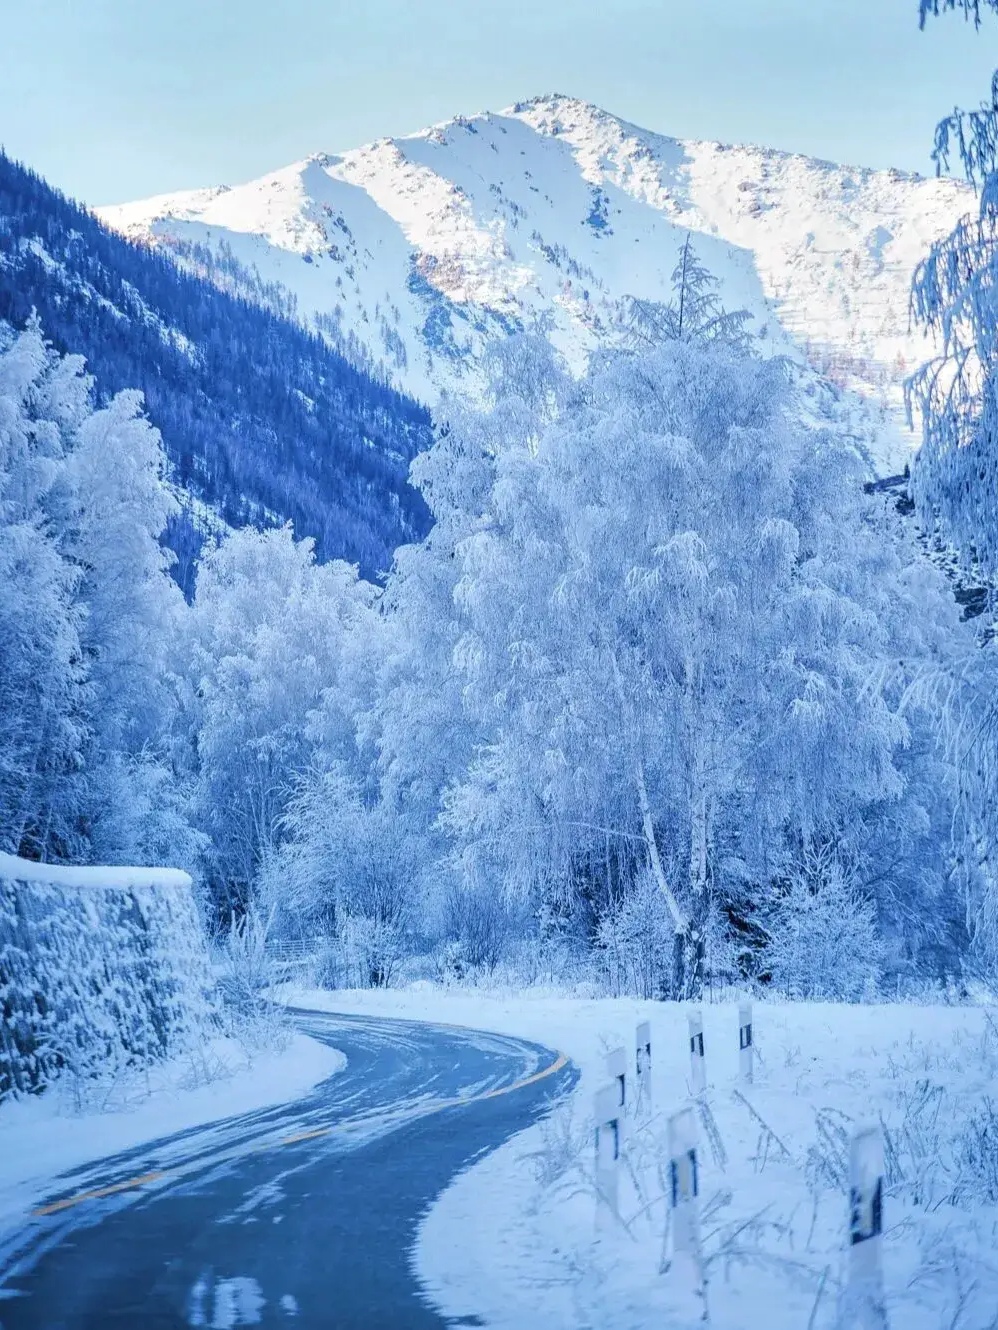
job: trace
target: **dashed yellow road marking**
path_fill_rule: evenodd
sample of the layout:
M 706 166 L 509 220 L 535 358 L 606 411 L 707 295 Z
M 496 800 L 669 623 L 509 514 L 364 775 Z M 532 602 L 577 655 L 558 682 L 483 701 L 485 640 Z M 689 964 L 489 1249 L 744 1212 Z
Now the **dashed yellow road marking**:
M 41 1206 L 32 1211 L 33 1216 L 44 1216 L 53 1214 L 72 1207 L 84 1201 L 99 1199 L 156 1182 L 168 1176 L 166 1172 L 152 1172 L 101 1188 L 92 1190 Z
M 100 1188 L 87 1191 L 37 1207 L 31 1212 L 33 1217 L 45 1217 L 71 1208 L 86 1201 L 100 1199 L 155 1183 L 169 1176 L 173 1170 L 151 1172 Z M 506 1095 L 535 1084 L 562 1069 L 568 1062 L 567 1056 L 559 1051 L 557 1058 L 548 1067 L 510 1084 L 469 1097 L 446 1100 L 429 1109 L 426 1117 L 449 1107 L 464 1106 Z M 287 1135 L 271 1143 L 256 1147 L 262 1149 L 282 1147 L 330 1135 L 334 1131 L 334 1126 L 324 1126 Z
M 275 1144 L 277 1146 L 284 1146 L 325 1136 L 331 1133 L 332 1127 L 327 1126 L 303 1131 L 286 1136 L 278 1140 Z

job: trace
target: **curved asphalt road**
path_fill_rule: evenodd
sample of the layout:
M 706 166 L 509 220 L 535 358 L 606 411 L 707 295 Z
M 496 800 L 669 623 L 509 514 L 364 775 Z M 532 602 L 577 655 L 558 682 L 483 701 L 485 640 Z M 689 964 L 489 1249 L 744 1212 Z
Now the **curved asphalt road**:
M 444 1322 L 423 1297 L 412 1272 L 411 1255 L 418 1223 L 431 1203 L 456 1173 L 540 1117 L 577 1077 L 570 1063 L 550 1050 L 519 1039 L 424 1023 L 299 1012 L 298 1022 L 309 1034 L 345 1051 L 348 1068 L 293 1105 L 252 1114 L 161 1140 L 68 1176 L 13 1244 L 0 1245 L 0 1330 L 137 1330 L 197 1326 L 221 1329 L 250 1324 L 294 1330 L 417 1330 L 479 1323 L 475 1319 Z

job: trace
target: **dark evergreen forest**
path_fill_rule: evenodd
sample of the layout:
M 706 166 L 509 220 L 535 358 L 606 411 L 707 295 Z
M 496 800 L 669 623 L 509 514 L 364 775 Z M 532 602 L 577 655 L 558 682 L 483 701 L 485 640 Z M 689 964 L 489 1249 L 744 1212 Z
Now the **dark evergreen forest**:
M 103 399 L 126 387 L 142 390 L 150 419 L 161 430 L 176 484 L 217 511 L 227 524 L 266 526 L 292 520 L 297 534 L 314 536 L 319 558 L 343 558 L 360 566 L 361 574 L 375 579 L 388 568 L 397 545 L 424 535 L 429 523 L 425 504 L 407 482 L 410 459 L 430 444 L 430 419 L 425 407 L 362 372 L 304 327 L 219 289 L 150 248 L 123 239 L 31 171 L 0 153 L 0 319 L 22 328 L 35 310 L 46 336 L 59 351 L 83 354 Z M 173 524 L 168 536 L 178 555 L 177 576 L 187 589 L 201 536 L 188 515 Z

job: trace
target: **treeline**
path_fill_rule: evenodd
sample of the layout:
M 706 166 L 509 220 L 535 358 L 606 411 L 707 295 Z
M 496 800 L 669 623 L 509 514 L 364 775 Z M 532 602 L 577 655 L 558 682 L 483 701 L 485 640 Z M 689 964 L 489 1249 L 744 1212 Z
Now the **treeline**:
M 356 562 L 367 577 L 381 577 L 397 545 L 426 533 L 426 506 L 407 482 L 409 461 L 430 442 L 428 412 L 419 404 L 354 367 L 317 335 L 255 304 L 222 291 L 149 248 L 124 240 L 29 170 L 0 153 L 0 318 L 21 329 L 36 310 L 46 336 L 59 351 L 83 354 L 104 401 L 126 387 L 141 390 L 150 420 L 161 430 L 174 481 L 215 510 L 230 525 L 269 526 L 291 520 L 299 534 L 313 536 L 319 556 Z M 189 583 L 193 537 L 190 521 L 177 519 L 170 533 Z
M 972 625 L 962 623 L 948 585 L 889 503 L 870 493 L 852 441 L 803 418 L 787 366 L 755 357 L 738 320 L 721 310 L 712 278 L 685 252 L 672 307 L 632 311 L 626 348 L 595 356 L 581 378 L 571 376 L 543 337 L 511 336 L 490 349 L 482 404 L 455 404 L 411 472 L 434 520 L 428 535 L 399 549 L 383 588 L 285 528 L 234 530 L 200 557 L 189 602 L 171 581 L 159 534 L 175 514 L 160 438 L 127 391 L 98 407 L 80 361 L 47 348 L 37 322 L 0 342 L 0 849 L 33 858 L 100 863 L 172 862 L 196 872 L 213 925 L 323 941 L 326 980 L 385 984 L 404 974 L 461 976 L 506 965 L 515 982 L 543 976 L 658 997 L 698 994 L 709 981 L 769 984 L 797 996 L 853 999 L 994 973 L 998 887 L 985 849 L 994 833 L 993 669 Z

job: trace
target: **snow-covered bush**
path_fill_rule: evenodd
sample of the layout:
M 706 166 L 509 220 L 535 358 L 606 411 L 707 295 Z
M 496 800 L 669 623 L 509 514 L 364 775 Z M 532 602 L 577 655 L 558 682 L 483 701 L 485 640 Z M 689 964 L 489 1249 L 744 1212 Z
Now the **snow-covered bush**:
M 956 1137 L 955 1148 L 956 1181 L 954 1193 L 957 1198 L 993 1206 L 998 1205 L 998 1106 L 989 1098 L 985 1098 L 981 1104 L 972 1109 Z
M 665 901 L 651 873 L 640 874 L 634 885 L 615 906 L 610 909 L 600 921 L 597 940 L 597 962 L 610 994 L 614 996 L 631 995 L 643 998 L 659 998 L 669 993 L 673 985 L 675 957 L 675 930 Z
M 312 972 L 314 980 L 320 987 L 332 990 L 345 988 L 390 987 L 396 980 L 403 962 L 410 952 L 409 941 L 402 930 L 389 920 L 369 916 L 340 913 L 336 935 L 329 937 L 316 958 Z
M 855 1001 L 876 992 L 883 968 L 884 948 L 878 936 L 875 904 L 858 889 L 847 869 L 834 853 L 818 851 L 806 854 L 793 865 L 761 921 L 766 940 L 759 963 L 779 992 L 794 998 Z
M 188 875 L 172 870 L 95 868 L 73 869 L 41 865 L 2 855 L 0 859 L 0 1100 L 43 1090 L 59 1077 L 70 1077 L 78 1096 L 87 1082 L 155 1063 L 202 1041 L 216 1019 L 211 997 L 208 955 Z
M 274 979 L 276 970 L 268 945 L 272 915 L 265 916 L 255 909 L 251 909 L 232 924 L 230 928 L 219 937 L 215 952 L 215 965 L 221 995 L 234 1013 L 247 1017 L 256 1013 L 265 1000 L 264 994 Z
M 514 942 L 523 932 L 523 910 L 519 903 L 501 890 L 458 880 L 450 885 L 445 902 L 446 934 L 458 947 L 456 955 L 462 966 L 493 972 L 503 957 L 510 954 Z

